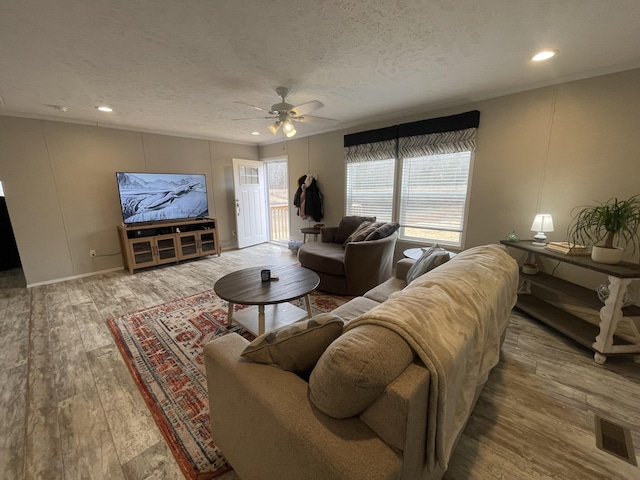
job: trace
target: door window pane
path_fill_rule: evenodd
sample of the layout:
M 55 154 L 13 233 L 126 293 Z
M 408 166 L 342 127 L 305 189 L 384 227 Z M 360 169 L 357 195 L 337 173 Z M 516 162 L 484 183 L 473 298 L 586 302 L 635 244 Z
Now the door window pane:
M 239 166 L 239 179 L 241 185 L 259 185 L 259 170 L 257 167 Z

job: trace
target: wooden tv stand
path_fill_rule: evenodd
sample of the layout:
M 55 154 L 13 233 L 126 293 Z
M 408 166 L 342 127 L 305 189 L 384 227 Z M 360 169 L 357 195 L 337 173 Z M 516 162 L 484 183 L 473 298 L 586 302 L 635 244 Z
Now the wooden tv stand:
M 532 275 L 520 273 L 521 286 L 516 307 L 567 336 L 582 345 L 594 351 L 594 359 L 597 364 L 604 364 L 608 355 L 636 355 L 635 360 L 640 361 L 640 307 L 633 305 L 622 308 L 624 295 L 630 283 L 635 279 L 640 279 L 640 265 L 627 262 L 611 265 L 593 262 L 589 256 L 569 256 L 551 251 L 543 247 L 533 246 L 531 241 L 509 242 L 504 240 L 500 242 L 509 247 L 525 251 L 528 255 L 527 262 L 535 264 L 535 257 L 540 256 L 589 270 L 607 274 L 610 284 L 609 289 L 610 293 L 604 305 L 594 291 L 542 272 Z M 590 311 L 599 312 L 600 321 L 598 327 L 585 320 L 534 295 L 531 291 L 531 285 L 545 290 L 568 296 Z M 630 319 L 631 333 L 622 338 L 616 334 L 616 330 L 623 317 Z
M 127 226 L 121 225 L 117 227 L 125 266 L 131 274 L 137 269 L 215 254 L 220 255 L 221 251 L 217 231 L 215 218 L 200 219 L 141 224 Z

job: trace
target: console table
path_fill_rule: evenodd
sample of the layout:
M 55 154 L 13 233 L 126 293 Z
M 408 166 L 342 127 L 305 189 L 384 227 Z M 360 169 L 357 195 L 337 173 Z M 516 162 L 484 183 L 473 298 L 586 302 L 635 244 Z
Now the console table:
M 542 272 L 532 275 L 519 273 L 522 284 L 516 306 L 521 310 L 557 330 L 580 344 L 593 350 L 595 363 L 601 364 L 605 362 L 608 355 L 636 355 L 635 360 L 640 362 L 640 307 L 633 305 L 622 308 L 624 295 L 627 288 L 634 279 L 640 279 L 640 265 L 627 262 L 611 265 L 596 263 L 588 256 L 575 255 L 571 256 L 551 251 L 544 247 L 534 246 L 531 241 L 510 242 L 502 240 L 503 245 L 527 252 L 527 262 L 534 263 L 536 256 L 541 256 L 589 270 L 607 274 L 610 283 L 609 296 L 603 305 L 594 291 Z M 598 326 L 593 325 L 585 320 L 547 302 L 531 293 L 531 285 L 571 297 L 583 306 L 599 313 L 600 321 Z M 631 329 L 631 333 L 622 338 L 615 334 L 617 327 L 623 317 L 629 317 Z
M 220 256 L 221 250 L 216 227 L 216 220 L 211 218 L 139 224 L 129 226 L 121 225 L 117 227 L 119 235 L 124 263 L 131 274 L 137 269 L 214 254 Z

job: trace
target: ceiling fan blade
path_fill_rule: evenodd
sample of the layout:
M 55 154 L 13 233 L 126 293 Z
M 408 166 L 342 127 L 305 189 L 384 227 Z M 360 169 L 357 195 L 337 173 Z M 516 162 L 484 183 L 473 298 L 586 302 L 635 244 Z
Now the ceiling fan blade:
M 272 116 L 267 116 L 263 117 L 251 117 L 239 118 L 231 119 L 232 121 L 247 120 L 261 120 L 265 119 L 269 120 L 273 120 L 276 119 Z
M 294 107 L 289 111 L 291 115 L 296 116 L 301 116 L 311 112 L 324 106 L 320 101 L 311 101 L 299 105 Z
M 334 123 L 339 121 L 335 119 L 321 117 L 311 116 L 307 116 L 293 117 L 292 115 L 291 120 L 293 120 L 298 122 L 309 123 Z
M 257 110 L 269 113 L 271 113 L 270 110 L 265 109 L 261 107 L 246 103 L 244 102 L 236 101 L 233 103 L 237 103 L 248 106 Z

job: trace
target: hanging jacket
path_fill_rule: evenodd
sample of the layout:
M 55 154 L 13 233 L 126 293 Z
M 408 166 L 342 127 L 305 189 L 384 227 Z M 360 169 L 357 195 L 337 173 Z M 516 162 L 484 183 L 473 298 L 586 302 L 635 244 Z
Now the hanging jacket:
M 323 219 L 323 196 L 319 189 L 316 179 L 312 178 L 305 192 L 304 213 L 305 217 L 314 218 L 312 219 L 317 222 Z
M 297 212 L 296 212 L 300 217 L 301 198 L 303 191 L 302 187 L 305 183 L 307 176 L 303 175 L 298 179 L 297 184 L 298 182 L 298 188 L 294 196 L 293 203 L 296 208 L 297 206 Z M 303 213 L 304 216 L 304 210 L 302 213 Z

